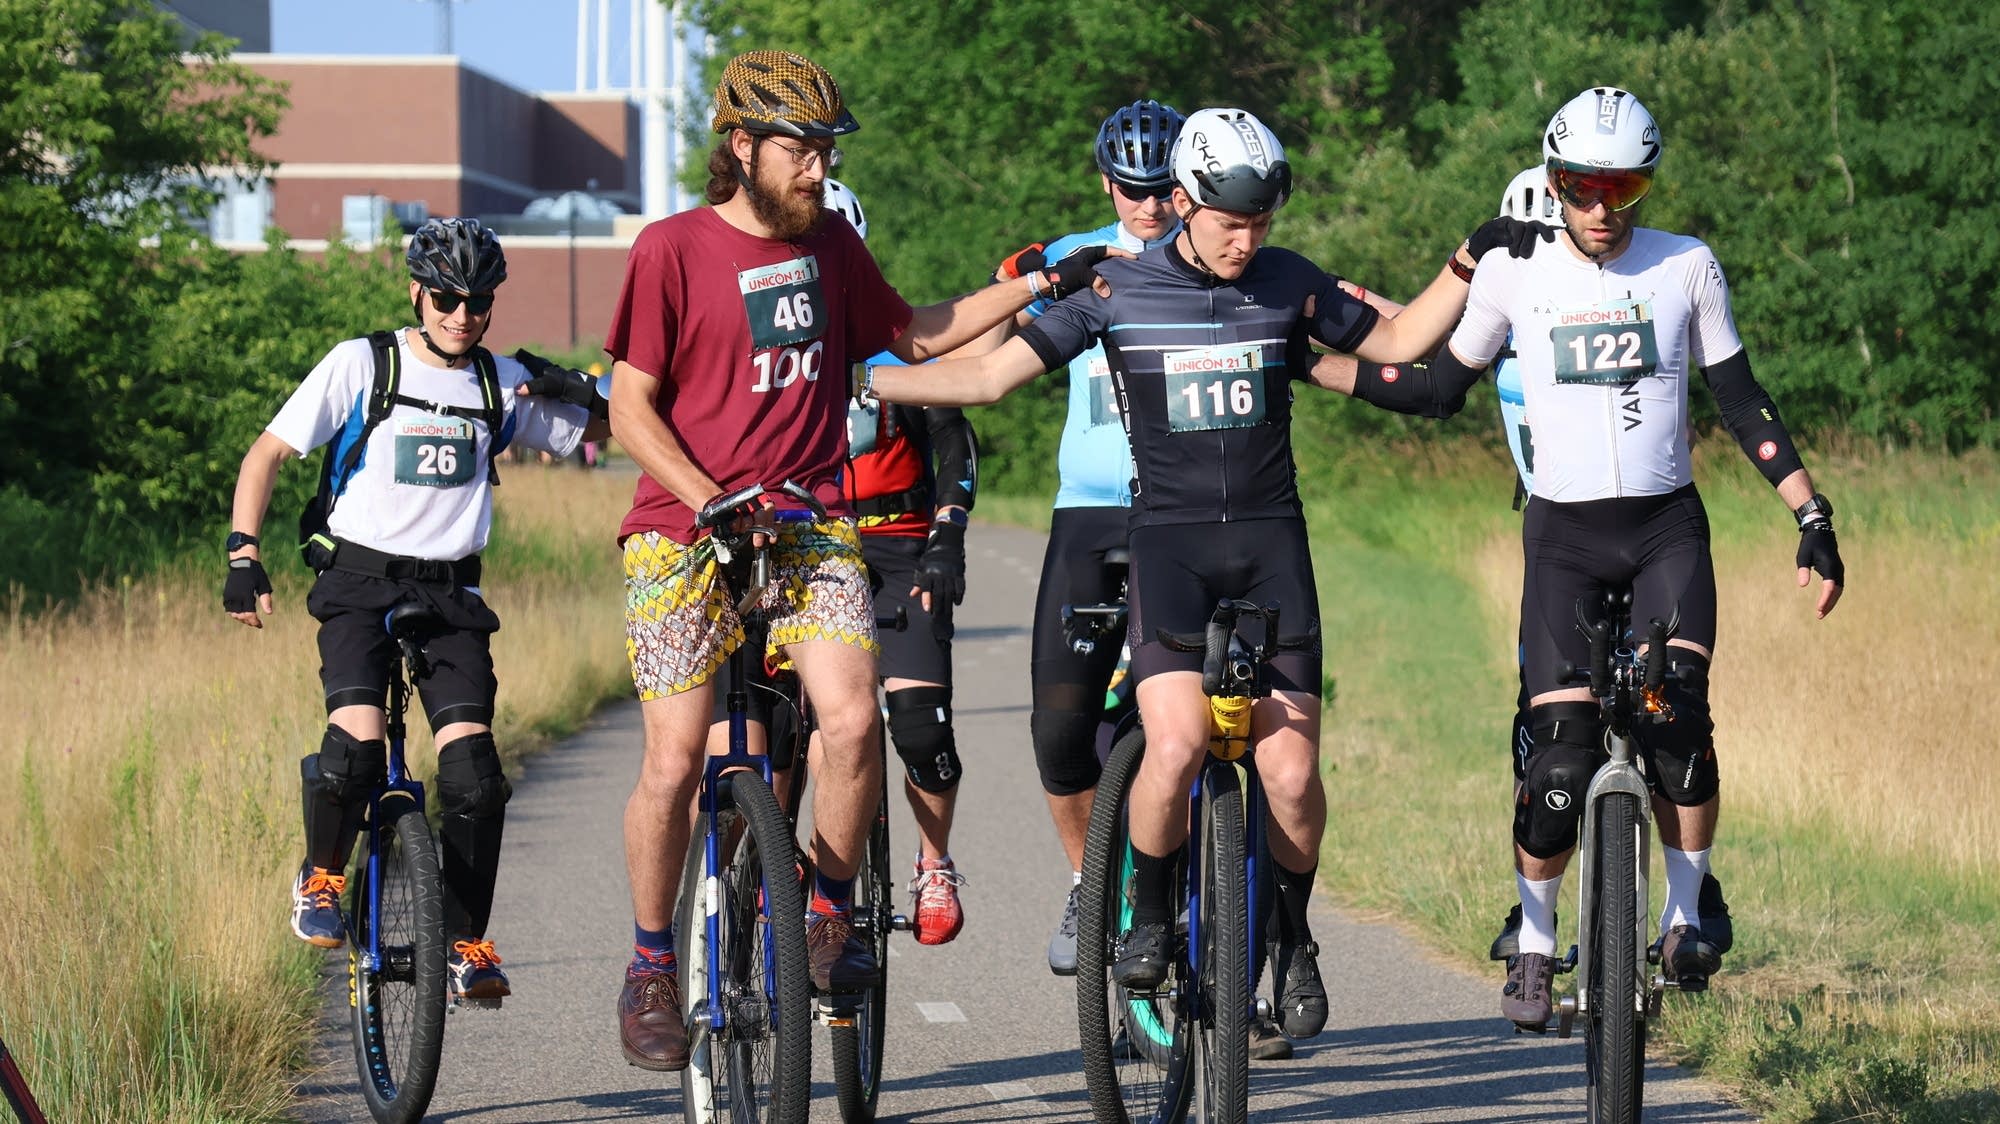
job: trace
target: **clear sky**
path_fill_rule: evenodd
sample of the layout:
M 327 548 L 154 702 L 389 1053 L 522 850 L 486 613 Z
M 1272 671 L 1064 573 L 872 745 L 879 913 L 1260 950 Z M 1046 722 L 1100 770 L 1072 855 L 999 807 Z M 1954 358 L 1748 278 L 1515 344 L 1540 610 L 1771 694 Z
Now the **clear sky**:
M 577 0 L 451 0 L 452 51 L 480 71 L 529 91 L 572 90 L 576 85 Z M 271 0 L 272 52 L 283 54 L 441 54 L 439 0 Z M 610 0 L 609 82 L 612 87 L 625 86 L 631 4 L 647 0 Z M 593 82 L 597 63 L 594 52 L 590 64 Z M 593 22 L 598 0 L 590 0 Z

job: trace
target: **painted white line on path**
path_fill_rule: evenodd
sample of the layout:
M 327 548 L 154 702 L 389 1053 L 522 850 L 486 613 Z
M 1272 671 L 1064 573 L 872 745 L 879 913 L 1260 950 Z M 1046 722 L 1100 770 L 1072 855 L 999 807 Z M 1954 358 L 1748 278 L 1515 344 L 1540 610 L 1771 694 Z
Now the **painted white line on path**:
M 1024 1082 L 997 1082 L 984 1084 L 984 1088 L 994 1101 L 1020 1104 L 1024 1106 L 1040 1106 L 1041 1104 L 1032 1086 Z
M 966 1017 L 954 1002 L 919 1002 L 915 1004 L 919 1013 L 930 1023 L 967 1022 Z

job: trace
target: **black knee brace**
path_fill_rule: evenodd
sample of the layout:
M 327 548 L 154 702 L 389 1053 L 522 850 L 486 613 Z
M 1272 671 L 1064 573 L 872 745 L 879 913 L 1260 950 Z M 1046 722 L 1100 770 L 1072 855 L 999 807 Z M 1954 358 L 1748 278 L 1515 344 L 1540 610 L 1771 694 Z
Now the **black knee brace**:
M 365 811 L 367 795 L 387 780 L 387 748 L 384 739 L 362 741 L 331 723 L 323 734 L 322 749 L 301 759 L 303 814 L 308 856 L 312 865 L 336 871 L 344 868 Z
M 1707 696 L 1709 659 L 1682 647 L 1669 647 L 1670 661 L 1678 669 L 1665 686 L 1664 699 L 1673 710 L 1674 720 L 1665 724 L 1640 726 L 1636 738 L 1648 758 L 1649 779 L 1655 792 L 1676 806 L 1697 807 L 1715 796 L 1719 788 L 1719 773 L 1714 754 L 1712 721 Z
M 439 749 L 437 781 L 440 809 L 444 815 L 459 815 L 475 818 L 490 818 L 500 815 L 511 794 L 511 786 L 504 775 L 491 733 L 477 733 L 455 739 Z
M 947 793 L 958 784 L 962 770 L 950 721 L 951 689 L 946 687 L 913 687 L 890 692 L 886 696 L 889 730 L 898 755 L 903 759 L 910 782 L 924 791 L 935 794 Z
M 1045 793 L 1056 796 L 1070 796 L 1088 791 L 1096 786 L 1102 769 L 1094 749 L 1101 714 L 1036 708 L 1031 715 L 1031 737 L 1038 771 Z
M 1575 846 L 1585 793 L 1602 756 L 1602 722 L 1596 702 L 1560 702 L 1536 707 L 1532 710 L 1534 747 L 1527 761 L 1517 803 L 1514 824 L 1514 839 L 1529 855 L 1542 859 L 1552 858 Z

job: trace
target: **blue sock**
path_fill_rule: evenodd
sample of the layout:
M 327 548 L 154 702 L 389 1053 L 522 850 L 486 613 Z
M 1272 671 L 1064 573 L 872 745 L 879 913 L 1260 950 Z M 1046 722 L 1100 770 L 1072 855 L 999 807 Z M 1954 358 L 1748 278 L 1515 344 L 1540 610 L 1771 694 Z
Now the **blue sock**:
M 675 960 L 672 926 L 659 930 L 646 929 L 635 922 L 634 931 L 634 955 L 627 972 L 650 972 L 672 967 Z
M 814 873 L 814 892 L 808 906 L 808 911 L 824 915 L 851 913 L 852 879 L 833 879 L 816 869 Z

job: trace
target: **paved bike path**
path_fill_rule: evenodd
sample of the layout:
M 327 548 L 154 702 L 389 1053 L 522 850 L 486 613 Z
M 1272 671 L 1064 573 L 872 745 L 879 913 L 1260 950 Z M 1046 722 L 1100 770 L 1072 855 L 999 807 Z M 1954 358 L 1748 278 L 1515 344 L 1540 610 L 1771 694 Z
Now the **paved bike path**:
M 1049 975 L 1043 949 L 1066 889 L 1067 869 L 1050 826 L 1027 741 L 1029 618 L 1045 539 L 1034 532 L 981 525 L 969 537 L 971 597 L 959 613 L 956 724 L 968 775 L 953 850 L 967 885 L 968 930 L 952 945 L 925 949 L 903 933 L 892 939 L 888 1041 L 880 1115 L 885 1121 L 1088 1121 L 1074 1013 L 1074 981 Z M 636 703 L 603 710 L 581 733 L 531 760 L 516 777 L 492 931 L 517 993 L 500 1011 L 457 1011 L 448 1019 L 443 1071 L 428 1120 L 489 1124 L 680 1119 L 678 1078 L 628 1067 L 619 1052 L 613 1004 L 631 939 L 620 819 L 639 761 L 640 721 Z M 1350 1120 L 1502 1124 L 1583 1118 L 1583 1041 L 1516 1035 L 1497 1015 L 1498 970 L 1476 974 L 1440 964 L 1392 926 L 1358 923 L 1316 903 L 1315 924 L 1331 996 L 1329 1029 L 1286 1062 L 1252 1064 L 1251 1117 L 1259 1121 Z M 327 1014 L 298 1106 L 299 1119 L 316 1122 L 365 1120 L 346 1030 L 343 957 L 329 957 Z M 1750 1120 L 1711 1088 L 1670 1066 L 1653 1064 L 1646 1075 L 1647 1120 L 1678 1123 Z M 837 1120 L 824 1030 L 816 1030 L 814 1120 Z M 906 807 L 897 806 L 891 832 L 900 853 L 916 838 Z

